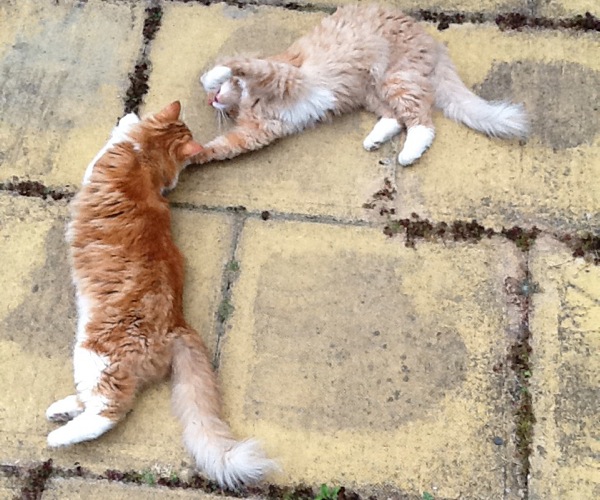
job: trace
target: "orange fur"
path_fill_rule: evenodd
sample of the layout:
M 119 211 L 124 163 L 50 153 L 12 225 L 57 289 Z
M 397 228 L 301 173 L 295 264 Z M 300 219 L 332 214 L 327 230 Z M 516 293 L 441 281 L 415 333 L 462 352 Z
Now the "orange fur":
M 258 480 L 271 464 L 260 456 L 260 450 L 251 442 L 256 456 L 241 464 L 231 463 L 237 447 L 248 447 L 248 443 L 237 443 L 221 418 L 219 392 L 207 349 L 199 336 L 184 320 L 182 301 L 184 274 L 184 258 L 172 240 L 170 208 L 162 192 L 175 186 L 180 169 L 203 148 L 194 142 L 188 129 L 179 119 L 180 107 L 178 101 L 157 114 L 148 116 L 141 121 L 131 114 L 124 118 L 113 134 L 118 140 L 92 166 L 91 174 L 71 204 L 72 218 L 69 229 L 74 280 L 78 298 L 80 323 L 75 351 L 75 376 L 78 394 L 55 403 L 46 414 L 50 420 L 72 420 L 48 437 L 50 446 L 61 446 L 95 438 L 116 424 L 132 407 L 136 394 L 147 384 L 163 378 L 173 371 L 173 409 L 184 425 L 185 442 L 200 468 L 222 485 L 234 488 L 243 483 Z
M 522 107 L 505 103 L 490 103 L 474 95 L 460 80 L 444 46 L 433 39 L 411 18 L 396 10 L 380 6 L 349 5 L 340 8 L 332 15 L 327 17 L 310 33 L 296 41 L 282 53 L 262 59 L 239 57 L 224 58 L 215 68 L 202 75 L 202 82 L 209 95 L 209 103 L 235 120 L 235 126 L 230 132 L 209 142 L 194 161 L 199 163 L 230 158 L 262 147 L 281 137 L 295 133 L 333 116 L 363 108 L 387 120 L 388 128 L 382 133 L 382 125 L 376 128 L 365 143 L 365 148 L 371 151 L 402 129 L 415 129 L 407 136 L 405 155 L 398 158 L 401 163 L 410 164 L 432 143 L 434 131 L 432 116 L 434 106 L 442 109 L 448 116 L 488 135 L 503 137 L 523 137 L 527 130 L 527 120 Z M 222 71 L 227 67 L 231 74 Z

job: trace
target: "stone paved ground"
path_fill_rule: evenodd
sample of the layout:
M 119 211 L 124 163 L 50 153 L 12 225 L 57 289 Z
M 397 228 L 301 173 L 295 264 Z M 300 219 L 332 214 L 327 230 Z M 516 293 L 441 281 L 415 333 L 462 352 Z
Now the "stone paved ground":
M 437 116 L 437 141 L 417 165 L 404 170 L 392 164 L 402 139 L 369 154 L 360 147 L 375 118 L 359 112 L 230 162 L 189 168 L 172 196 L 175 236 L 187 259 L 186 314 L 212 348 L 222 384 L 227 418 L 238 436 L 256 435 L 283 467 L 264 487 L 244 492 L 253 497 L 312 498 L 322 484 L 344 488 L 337 498 L 484 499 L 588 499 L 600 497 L 600 360 L 600 256 L 600 22 L 584 12 L 600 15 L 597 0 L 399 0 L 391 2 L 417 15 L 432 34 L 447 44 L 463 79 L 484 97 L 522 100 L 531 114 L 533 133 L 527 144 L 491 140 Z M 200 142 L 208 141 L 218 130 L 198 83 L 199 74 L 219 55 L 243 51 L 273 53 L 306 31 L 341 1 L 284 3 L 277 1 L 230 3 L 167 1 L 147 3 L 122 0 L 3 0 L 0 4 L 0 252 L 3 285 L 0 291 L 0 426 L 0 498 L 214 498 L 226 495 L 191 473 L 191 461 L 181 447 L 179 426 L 170 413 L 168 383 L 146 391 L 127 420 L 100 440 L 62 451 L 48 451 L 44 439 L 53 426 L 43 419 L 47 404 L 73 391 L 70 354 L 76 317 L 63 234 L 69 200 L 85 168 L 125 109 L 156 110 L 176 98 L 184 103 L 186 120 Z M 507 29 L 524 23 L 545 28 Z

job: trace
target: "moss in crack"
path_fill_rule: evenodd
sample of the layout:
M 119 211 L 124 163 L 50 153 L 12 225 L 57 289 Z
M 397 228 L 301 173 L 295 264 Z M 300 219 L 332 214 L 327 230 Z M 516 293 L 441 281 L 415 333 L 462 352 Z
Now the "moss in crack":
M 151 64 L 148 57 L 148 49 L 151 42 L 155 37 L 161 25 L 163 12 L 161 6 L 156 6 L 152 7 L 147 7 L 145 11 L 145 19 L 143 29 L 143 47 L 133 72 L 129 74 L 130 85 L 126 92 L 125 101 L 125 113 L 133 112 L 137 113 L 149 88 L 148 83 L 149 74 L 151 70 Z
M 230 317 L 235 309 L 229 298 L 225 297 L 221 302 L 217 311 L 217 315 L 219 322 L 223 323 L 227 321 Z
M 41 499 L 44 489 L 45 491 L 46 484 L 53 471 L 52 459 L 50 459 L 28 470 L 24 479 L 25 483 L 21 491 L 21 499 L 26 500 L 37 500 Z
M 583 15 L 578 15 L 568 18 L 552 18 L 528 16 L 520 13 L 509 13 L 496 16 L 495 21 L 498 27 L 502 30 L 519 30 L 526 27 L 531 28 L 556 29 L 566 29 L 580 31 L 600 31 L 600 19 L 588 12 Z
M 385 226 L 383 231 L 386 235 L 391 237 L 402 232 L 405 234 L 405 246 L 414 248 L 416 240 L 421 239 L 429 240 L 446 239 L 451 239 L 455 241 L 465 241 L 476 242 L 485 237 L 490 238 L 496 233 L 493 229 L 484 227 L 474 220 L 470 221 L 458 220 L 449 225 L 445 222 L 433 223 L 426 219 L 421 219 L 416 213 L 412 213 L 410 218 L 395 220 L 389 220 Z
M 535 418 L 533 410 L 532 396 L 529 387 L 529 380 L 531 376 L 531 367 L 530 360 L 531 348 L 529 344 L 529 334 L 527 331 L 527 336 L 511 346 L 509 354 L 509 361 L 512 369 L 515 374 L 517 382 L 516 390 L 513 395 L 515 407 L 514 411 L 515 421 L 515 430 L 516 448 L 521 462 L 523 478 L 527 478 L 530 472 L 530 462 L 529 457 L 531 456 Z
M 440 32 L 449 28 L 450 24 L 462 24 L 467 23 L 480 24 L 486 21 L 486 16 L 482 13 L 460 13 L 456 12 L 452 13 L 447 13 L 420 9 L 418 12 L 411 14 L 416 18 L 423 21 L 430 22 L 438 24 L 437 28 Z
M 510 240 L 514 242 L 519 249 L 525 252 L 529 251 L 534 242 L 541 232 L 538 228 L 534 226 L 530 229 L 525 229 L 515 226 L 509 229 L 502 228 L 501 233 Z
M 0 190 L 8 191 L 16 193 L 22 196 L 31 197 L 38 197 L 44 199 L 52 199 L 56 201 L 65 199 L 66 200 L 70 200 L 75 194 L 63 188 L 50 188 L 38 181 L 26 180 L 21 180 L 14 176 L 12 179 L 0 183 Z
M 572 235 L 558 235 L 558 239 L 569 247 L 573 253 L 573 257 L 581 257 L 590 262 L 596 265 L 600 265 L 600 236 L 589 232 L 574 236 Z
M 532 375 L 531 349 L 531 332 L 529 328 L 529 315 L 533 293 L 539 292 L 539 286 L 531 278 L 531 276 L 527 270 L 523 279 L 507 278 L 505 282 L 506 290 L 520 310 L 521 319 L 519 331 L 515 340 L 509 349 L 507 360 L 514 375 L 514 384 L 511 389 L 513 404 L 513 413 L 515 421 L 515 438 L 516 451 L 521 467 L 521 485 L 527 494 L 528 477 L 531 469 L 530 460 L 532 448 L 535 419 L 533 408 L 532 396 L 530 390 L 530 379 Z

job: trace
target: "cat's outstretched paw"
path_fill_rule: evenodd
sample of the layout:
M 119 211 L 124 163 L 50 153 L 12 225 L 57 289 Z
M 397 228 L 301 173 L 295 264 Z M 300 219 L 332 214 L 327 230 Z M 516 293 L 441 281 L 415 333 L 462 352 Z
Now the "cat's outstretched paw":
M 229 67 L 223 66 L 216 66 L 201 76 L 201 82 L 206 92 L 214 92 L 218 90 L 225 81 L 229 80 L 232 76 L 232 71 Z
M 76 395 L 72 395 L 57 401 L 50 405 L 46 411 L 46 417 L 49 421 L 56 422 L 66 422 L 73 419 L 84 411 L 83 405 L 81 404 Z

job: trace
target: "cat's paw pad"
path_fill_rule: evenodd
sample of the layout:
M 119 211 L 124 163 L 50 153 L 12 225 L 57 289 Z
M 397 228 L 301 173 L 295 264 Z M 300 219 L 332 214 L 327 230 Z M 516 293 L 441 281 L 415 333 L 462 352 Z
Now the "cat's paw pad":
M 228 80 L 232 77 L 232 71 L 229 67 L 223 66 L 216 66 L 201 76 L 201 82 L 206 92 L 213 92 L 217 91 L 224 82 Z
M 373 139 L 369 137 L 367 137 L 363 142 L 363 148 L 367 151 L 374 151 L 380 148 L 382 144 L 382 142 Z
M 56 422 L 67 422 L 83 412 L 83 408 L 76 395 L 73 395 L 57 401 L 48 407 L 46 411 L 46 417 L 49 421 Z

